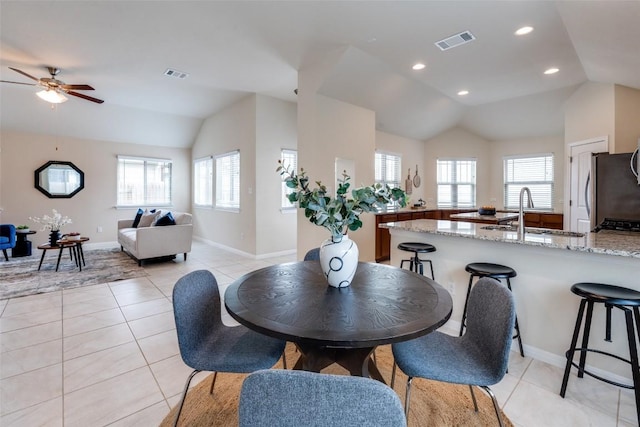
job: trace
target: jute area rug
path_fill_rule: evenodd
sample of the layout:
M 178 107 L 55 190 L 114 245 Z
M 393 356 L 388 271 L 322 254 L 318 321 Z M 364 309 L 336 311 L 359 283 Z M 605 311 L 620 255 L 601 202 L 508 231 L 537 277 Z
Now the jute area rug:
M 118 248 L 108 249 L 95 249 L 91 250 L 84 248 L 85 265 L 81 273 L 74 263 L 70 258 L 68 249 L 63 253 L 59 269 L 56 273 L 55 269 L 59 250 L 47 250 L 41 269 L 38 272 L 38 265 L 40 261 L 41 251 L 35 249 L 32 256 L 21 258 L 10 258 L 8 262 L 3 260 L 0 264 L 0 300 L 29 295 L 98 284 L 139 277 L 148 275 L 143 268 L 138 266 L 136 261 Z
M 408 426 L 448 426 L 497 426 L 498 422 L 490 398 L 480 389 L 474 389 L 478 403 L 479 411 L 475 413 L 468 386 L 449 384 L 414 378 L 411 388 L 411 401 Z M 199 427 L 204 426 L 238 426 L 237 410 L 241 385 L 246 375 L 220 373 L 217 378 L 213 396 L 208 394 L 212 379 L 212 374 L 189 391 L 180 417 L 179 426 Z M 390 384 L 393 359 L 390 346 L 383 346 L 376 350 L 377 365 L 386 381 Z M 406 376 L 398 369 L 396 373 L 395 389 L 404 405 L 404 399 L 406 383 Z M 299 355 L 292 344 L 288 343 L 286 351 L 288 367 L 293 366 Z M 173 425 L 177 408 L 175 406 L 161 423 L 161 427 L 169 427 Z M 328 373 L 347 375 L 347 371 L 335 364 L 322 371 Z M 502 412 L 503 420 L 506 426 L 514 426 Z M 282 362 L 279 361 L 275 368 L 282 369 Z

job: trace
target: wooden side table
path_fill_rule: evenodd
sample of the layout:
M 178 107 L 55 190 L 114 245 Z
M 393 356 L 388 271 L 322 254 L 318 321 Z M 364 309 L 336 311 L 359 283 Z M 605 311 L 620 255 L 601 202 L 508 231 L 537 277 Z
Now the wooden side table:
M 78 239 L 69 239 L 68 237 L 64 237 L 64 238 L 58 241 L 58 244 L 71 245 L 75 245 L 73 250 L 76 255 L 76 263 L 81 272 L 83 266 L 86 266 L 83 250 L 82 244 L 91 239 L 87 237 L 81 237 Z
M 49 243 L 38 246 L 38 249 L 42 250 L 42 254 L 39 265 L 38 270 L 39 272 L 40 270 L 47 250 L 53 250 L 58 249 L 59 251 L 56 267 L 56 273 L 59 269 L 59 266 L 62 255 L 65 248 L 69 248 L 70 256 L 73 261 L 74 259 L 74 253 L 76 254 L 75 257 L 76 265 L 79 265 L 76 247 L 77 246 L 76 242 L 70 242 L 58 241 L 57 246 L 53 246 Z

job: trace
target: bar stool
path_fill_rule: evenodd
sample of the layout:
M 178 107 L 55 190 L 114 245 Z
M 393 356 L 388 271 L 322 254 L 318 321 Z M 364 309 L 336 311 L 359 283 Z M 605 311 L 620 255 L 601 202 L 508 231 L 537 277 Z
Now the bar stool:
M 459 335 L 462 337 L 466 319 L 468 302 L 474 276 L 475 277 L 479 278 L 488 277 L 501 281 L 501 279 L 506 279 L 507 286 L 510 291 L 512 290 L 510 282 L 510 278 L 516 277 L 517 275 L 516 271 L 510 267 L 498 264 L 481 262 L 479 263 L 471 263 L 466 265 L 465 270 L 466 272 L 470 273 L 467 291 Z M 517 316 L 516 315 L 515 324 L 515 328 L 516 334 L 513 336 L 513 340 L 517 338 L 521 356 L 524 357 L 524 354 Z
M 433 268 L 431 260 L 418 258 L 420 253 L 426 253 L 435 252 L 436 250 L 435 246 L 426 243 L 412 242 L 406 242 L 398 244 L 398 249 L 401 250 L 411 252 L 414 254 L 410 259 L 403 259 L 399 268 L 403 268 L 405 262 L 410 262 L 410 270 L 420 274 L 424 275 L 423 263 L 428 261 L 431 273 L 431 278 L 435 280 Z
M 601 381 L 624 388 L 633 389 L 635 393 L 636 409 L 638 419 L 640 423 L 640 372 L 636 342 L 636 332 L 640 324 L 640 292 L 622 287 L 598 283 L 581 282 L 573 285 L 571 291 L 582 298 L 580 304 L 571 344 L 566 354 L 567 361 L 560 393 L 560 397 L 565 397 L 571 366 L 578 368 L 578 377 L 582 378 L 585 373 Z M 627 337 L 629 346 L 630 360 L 625 359 L 617 355 L 588 347 L 593 308 L 595 303 L 603 303 L 606 309 L 605 341 L 611 342 L 611 313 L 613 306 L 623 311 L 625 316 Z M 632 373 L 633 385 L 623 384 L 603 378 L 586 370 L 585 367 L 587 351 L 609 356 L 630 364 Z M 577 342 L 586 305 L 587 310 L 581 347 L 577 347 Z M 580 352 L 579 364 L 573 363 L 574 352 Z

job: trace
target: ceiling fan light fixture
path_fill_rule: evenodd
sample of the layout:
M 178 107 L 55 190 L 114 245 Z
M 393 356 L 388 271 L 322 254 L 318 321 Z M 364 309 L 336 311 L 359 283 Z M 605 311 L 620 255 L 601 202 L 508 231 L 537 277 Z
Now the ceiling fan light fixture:
M 36 94 L 38 97 L 48 102 L 55 104 L 66 102 L 69 99 L 61 93 L 55 90 L 46 89 L 38 92 Z

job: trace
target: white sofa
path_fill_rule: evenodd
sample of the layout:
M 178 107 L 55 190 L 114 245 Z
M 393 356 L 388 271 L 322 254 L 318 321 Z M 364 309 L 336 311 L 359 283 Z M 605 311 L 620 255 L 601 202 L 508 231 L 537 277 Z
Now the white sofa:
M 187 258 L 187 253 L 191 251 L 193 229 L 191 213 L 175 212 L 171 212 L 177 225 L 157 226 L 153 225 L 145 227 L 132 228 L 134 220 L 118 220 L 118 242 L 121 246 L 121 250 L 126 251 L 138 261 L 138 265 L 142 265 L 143 260 L 168 256 L 174 256 L 180 253 L 184 254 L 185 262 Z

